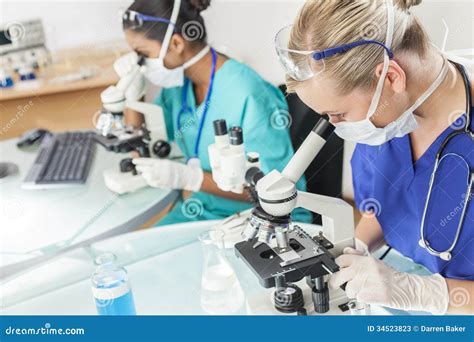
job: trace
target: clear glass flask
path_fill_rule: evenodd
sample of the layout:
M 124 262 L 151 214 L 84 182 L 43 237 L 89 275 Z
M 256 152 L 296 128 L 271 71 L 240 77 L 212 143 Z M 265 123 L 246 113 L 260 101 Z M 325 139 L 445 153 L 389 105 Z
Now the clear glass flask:
M 203 254 L 203 270 L 201 282 L 201 307 L 206 313 L 214 315 L 233 315 L 245 313 L 245 298 L 244 293 L 236 275 L 225 254 L 224 241 L 224 232 L 221 230 L 210 230 L 200 235 L 199 239 L 201 243 Z
M 116 264 L 116 256 L 111 253 L 105 253 L 95 259 L 95 263 L 97 267 L 91 279 L 92 285 L 92 290 L 95 300 L 97 311 L 99 315 L 136 315 L 135 305 L 126 269 Z

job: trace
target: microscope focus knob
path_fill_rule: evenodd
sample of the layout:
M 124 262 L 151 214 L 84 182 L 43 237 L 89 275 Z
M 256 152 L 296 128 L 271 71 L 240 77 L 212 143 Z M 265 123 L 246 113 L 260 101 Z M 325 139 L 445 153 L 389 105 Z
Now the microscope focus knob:
M 135 166 L 132 161 L 134 159 L 130 158 L 125 158 L 120 161 L 120 172 L 124 173 L 128 172 L 132 172 L 133 175 L 137 175 L 137 172 Z
M 330 307 L 329 302 L 330 302 L 330 298 L 328 286 L 325 282 L 322 287 L 318 288 L 318 286 L 313 286 L 312 291 L 312 296 L 315 312 L 320 313 L 325 313 L 329 311 Z
M 152 150 L 155 155 L 160 158 L 164 158 L 168 157 L 171 151 L 171 147 L 169 143 L 163 140 L 157 140 L 153 145 Z
M 282 288 L 277 288 L 274 293 L 274 303 L 275 307 L 279 312 L 286 313 L 295 313 L 295 312 L 299 315 L 306 315 L 304 299 L 303 293 L 301 289 L 297 285 L 293 284 L 287 284 Z

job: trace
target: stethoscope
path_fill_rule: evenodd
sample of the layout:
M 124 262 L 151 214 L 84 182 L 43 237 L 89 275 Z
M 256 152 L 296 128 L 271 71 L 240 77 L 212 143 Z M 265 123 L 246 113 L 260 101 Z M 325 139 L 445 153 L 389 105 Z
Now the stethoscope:
M 428 193 L 425 205 L 420 228 L 420 236 L 419 245 L 427 250 L 430 254 L 438 257 L 448 262 L 451 258 L 451 253 L 457 244 L 459 239 L 468 206 L 471 198 L 474 179 L 474 170 L 472 170 L 466 160 L 457 154 L 453 153 L 448 153 L 444 156 L 442 155 L 447 145 L 451 140 L 460 135 L 465 134 L 474 142 L 474 133 L 470 127 L 472 119 L 471 107 L 472 107 L 470 80 L 463 66 L 456 63 L 454 63 L 462 75 L 466 92 L 466 119 L 465 126 L 450 133 L 442 142 L 436 156 L 434 168 L 431 175 Z M 437 170 L 444 158 L 451 155 L 454 155 L 462 159 L 470 172 L 470 173 L 467 183 L 468 188 L 465 197 L 464 205 L 454 239 L 449 248 L 443 251 L 439 251 L 434 249 L 425 238 L 424 234 L 425 230 L 425 221 L 432 192 L 432 190 Z
M 209 87 L 203 105 L 203 111 L 199 122 L 198 131 L 194 147 L 193 155 L 188 159 L 194 158 L 198 158 L 198 155 L 201 138 L 205 120 L 210 106 L 210 101 L 212 94 L 214 79 L 216 71 L 217 58 L 217 54 L 215 50 L 211 47 L 212 61 L 211 74 L 210 78 Z M 183 113 L 188 112 L 194 115 L 194 109 L 187 105 L 187 91 L 189 84 L 190 80 L 186 79 L 182 89 L 182 103 L 181 108 L 177 116 L 177 128 L 179 133 L 180 131 L 179 137 L 183 139 L 183 134 L 181 124 L 181 118 Z M 184 149 L 189 152 L 185 143 L 183 140 L 183 145 Z M 190 155 L 188 152 L 186 155 Z

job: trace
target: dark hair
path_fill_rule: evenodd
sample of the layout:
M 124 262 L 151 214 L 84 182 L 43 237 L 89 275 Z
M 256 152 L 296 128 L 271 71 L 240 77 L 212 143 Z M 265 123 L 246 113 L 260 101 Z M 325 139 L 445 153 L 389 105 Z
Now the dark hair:
M 203 45 L 206 41 L 207 35 L 203 18 L 201 12 L 209 7 L 211 0 L 182 0 L 175 28 L 175 32 L 180 34 L 188 41 L 194 44 Z M 135 0 L 128 9 L 150 16 L 170 19 L 174 4 L 174 0 Z M 144 21 L 142 27 L 134 27 L 133 23 L 127 20 L 123 20 L 123 30 L 131 29 L 136 32 L 144 33 L 145 37 L 162 42 L 164 38 L 167 28 L 166 23 Z

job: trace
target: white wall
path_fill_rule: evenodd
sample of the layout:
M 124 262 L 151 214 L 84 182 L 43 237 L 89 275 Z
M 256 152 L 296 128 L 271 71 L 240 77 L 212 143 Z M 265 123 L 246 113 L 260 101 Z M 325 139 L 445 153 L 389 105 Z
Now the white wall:
M 92 42 L 99 42 L 124 38 L 121 28 L 120 10 L 127 7 L 131 2 L 130 0 L 98 0 L 94 1 L 86 0 L 77 0 L 73 1 L 69 0 L 56 1 L 46 0 L 47 1 L 33 0 L 28 1 L 20 0 L 0 0 L 0 26 L 5 25 L 11 22 L 20 20 L 38 18 L 42 19 L 49 49 L 54 50 L 82 45 L 86 45 Z
M 275 56 L 273 42 L 274 36 L 278 29 L 291 23 L 304 0 L 213 0 L 212 5 L 204 14 L 207 23 L 210 43 L 241 59 L 256 68 L 261 74 L 274 83 L 283 82 L 283 74 Z M 0 0 L 0 26 L 12 21 L 31 18 L 42 18 L 47 37 L 48 45 L 51 50 L 91 43 L 123 38 L 119 13 L 130 4 L 132 0 L 58 0 L 54 1 L 28 0 Z M 474 0 L 425 0 L 421 6 L 415 7 L 414 11 L 421 19 L 435 43 L 441 46 L 445 30 L 442 19 L 448 23 L 450 30 L 447 49 L 474 47 L 473 36 Z
M 207 24 L 211 44 L 229 54 L 251 65 L 266 78 L 274 83 L 283 83 L 284 76 L 275 56 L 273 42 L 274 36 L 278 29 L 291 23 L 304 0 L 280 0 L 276 1 L 264 0 L 213 0 L 212 6 L 204 14 Z M 126 0 L 101 0 L 97 1 L 83 0 L 44 1 L 36 0 L 25 1 L 19 0 L 0 0 L 0 24 L 22 19 L 39 17 L 43 19 L 49 47 L 53 50 L 73 46 L 122 38 L 119 11 L 132 1 Z M 414 13 L 418 15 L 436 45 L 441 47 L 445 32 L 443 18 L 451 29 L 446 46 L 447 50 L 466 48 L 474 48 L 473 20 L 474 16 L 474 0 L 424 0 L 422 5 L 414 8 Z M 344 181 L 344 194 L 352 195 L 350 168 L 345 166 Z M 352 152 L 352 146 L 346 146 L 345 161 L 347 166 Z
M 262 0 L 246 1 L 224 0 L 214 0 L 211 8 L 205 12 L 210 39 L 216 46 L 225 46 L 236 55 L 257 69 L 260 73 L 273 82 L 282 83 L 284 78 L 275 56 L 273 41 L 276 32 L 285 25 L 291 24 L 304 0 L 282 0 L 278 1 Z M 447 0 L 424 0 L 422 5 L 414 8 L 414 12 L 420 19 L 425 26 L 434 43 L 441 47 L 445 31 L 445 27 L 442 20 L 446 21 L 450 29 L 450 33 L 446 47 L 449 50 L 474 47 L 473 21 L 474 17 L 474 0 L 463 0 L 459 1 Z

